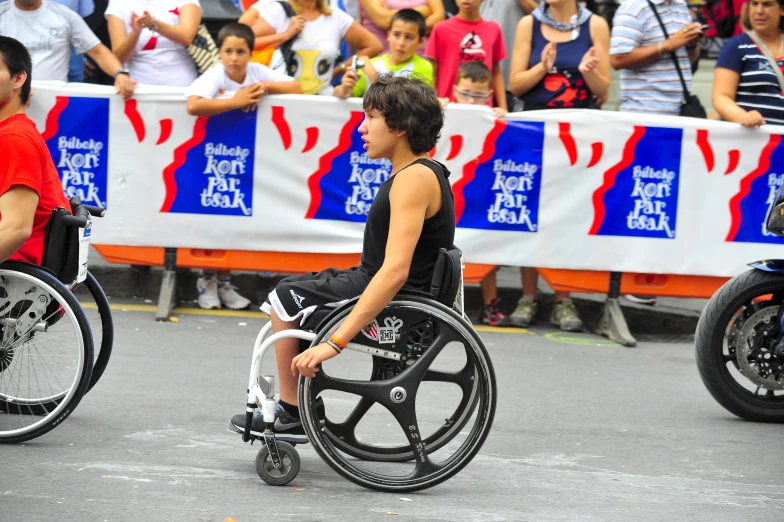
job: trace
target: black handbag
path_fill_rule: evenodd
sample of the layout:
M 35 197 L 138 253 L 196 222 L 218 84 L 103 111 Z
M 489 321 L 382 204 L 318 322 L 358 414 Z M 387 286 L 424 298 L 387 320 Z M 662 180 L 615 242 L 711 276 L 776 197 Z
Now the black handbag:
M 683 90 L 684 99 L 680 108 L 680 116 L 699 118 L 706 118 L 707 114 L 698 97 L 690 92 L 687 87 L 676 53 L 670 53 L 680 80 Z M 650 0 L 647 1 L 653 11 L 666 39 L 670 37 L 655 6 Z
M 289 76 L 295 76 L 297 65 L 295 57 L 295 52 L 293 49 L 293 44 L 300 34 L 298 34 L 277 47 L 281 54 L 283 64 L 285 64 L 286 72 Z M 290 19 L 296 16 L 296 14 L 291 5 L 286 1 L 279 1 L 287 16 Z M 281 64 L 277 64 L 272 68 L 276 68 Z

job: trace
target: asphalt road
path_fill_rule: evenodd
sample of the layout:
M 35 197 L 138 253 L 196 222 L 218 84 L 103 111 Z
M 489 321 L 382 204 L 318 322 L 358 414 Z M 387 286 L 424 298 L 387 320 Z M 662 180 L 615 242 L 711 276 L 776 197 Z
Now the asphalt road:
M 116 339 L 113 357 L 103 379 L 63 425 L 41 438 L 19 446 L 0 446 L 0 521 L 177 521 L 270 520 L 619 521 L 784 521 L 784 458 L 781 451 L 782 426 L 747 423 L 724 411 L 706 392 L 696 372 L 692 342 L 644 342 L 631 350 L 590 335 L 562 335 L 544 326 L 526 334 L 482 332 L 495 366 L 500 393 L 494 427 L 480 455 L 456 477 L 432 490 L 411 494 L 385 494 L 365 490 L 339 477 L 307 446 L 299 446 L 303 469 L 291 485 L 275 489 L 260 481 L 253 461 L 260 445 L 249 446 L 225 429 L 231 415 L 242 411 L 253 340 L 263 322 L 259 317 L 182 315 L 178 323 L 154 323 L 151 312 L 115 309 Z M 422 406 L 421 414 L 434 413 L 439 404 Z M 368 428 L 370 433 L 385 433 L 385 425 Z

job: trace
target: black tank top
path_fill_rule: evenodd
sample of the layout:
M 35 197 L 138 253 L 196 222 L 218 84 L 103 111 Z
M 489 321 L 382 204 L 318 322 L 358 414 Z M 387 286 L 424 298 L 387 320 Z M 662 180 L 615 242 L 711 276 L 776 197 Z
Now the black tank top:
M 423 164 L 432 170 L 437 177 L 441 188 L 442 202 L 438 212 L 424 221 L 423 228 L 415 248 L 407 281 L 404 287 L 428 291 L 439 251 L 443 248 L 449 248 L 453 245 L 455 232 L 455 214 L 453 194 L 448 179 L 450 172 L 444 165 L 429 159 L 418 159 L 403 169 L 415 164 Z M 391 210 L 389 196 L 396 174 L 382 184 L 370 208 L 364 233 L 363 248 L 361 259 L 361 267 L 373 276 L 381 267 L 384 261 L 389 231 Z

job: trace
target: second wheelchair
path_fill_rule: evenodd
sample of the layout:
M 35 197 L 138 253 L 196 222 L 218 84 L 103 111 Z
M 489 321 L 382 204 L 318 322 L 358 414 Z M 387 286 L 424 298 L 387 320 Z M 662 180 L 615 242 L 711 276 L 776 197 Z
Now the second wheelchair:
M 41 436 L 58 425 L 72 412 L 83 396 L 99 379 L 110 357 L 113 339 L 113 328 L 108 300 L 95 279 L 87 270 L 87 253 L 91 229 L 91 215 L 102 217 L 103 209 L 82 205 L 78 198 L 72 198 L 70 211 L 60 208 L 54 210 L 45 235 L 42 266 L 10 261 L 0 265 L 0 419 L 0 442 L 21 442 Z M 87 316 L 71 290 L 82 284 L 95 302 L 100 334 L 96 344 L 99 349 L 96 358 L 92 329 Z

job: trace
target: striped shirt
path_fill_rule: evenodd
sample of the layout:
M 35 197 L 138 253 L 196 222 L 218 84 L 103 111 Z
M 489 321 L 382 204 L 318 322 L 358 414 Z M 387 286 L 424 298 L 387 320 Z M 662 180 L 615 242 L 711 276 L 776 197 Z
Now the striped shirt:
M 755 110 L 759 111 L 766 123 L 784 125 L 784 95 L 779 84 L 778 79 L 769 62 L 748 35 L 744 33 L 731 39 L 725 44 L 717 61 L 716 66 L 734 71 L 740 75 L 735 101 L 742 108 L 747 111 Z M 784 71 L 784 56 L 776 58 L 777 65 Z
M 679 115 L 681 104 L 684 100 L 683 89 L 671 54 L 665 53 L 661 58 L 637 69 L 624 69 L 620 71 L 621 111 L 654 113 Z M 644 47 L 663 42 L 666 38 L 656 17 L 647 0 L 626 0 L 619 8 L 614 16 L 610 49 L 610 55 L 627 54 L 638 47 Z M 692 21 L 687 5 L 684 0 L 652 0 L 670 36 Z M 691 90 L 691 67 L 686 48 L 681 48 L 676 51 L 682 73 L 688 89 Z

